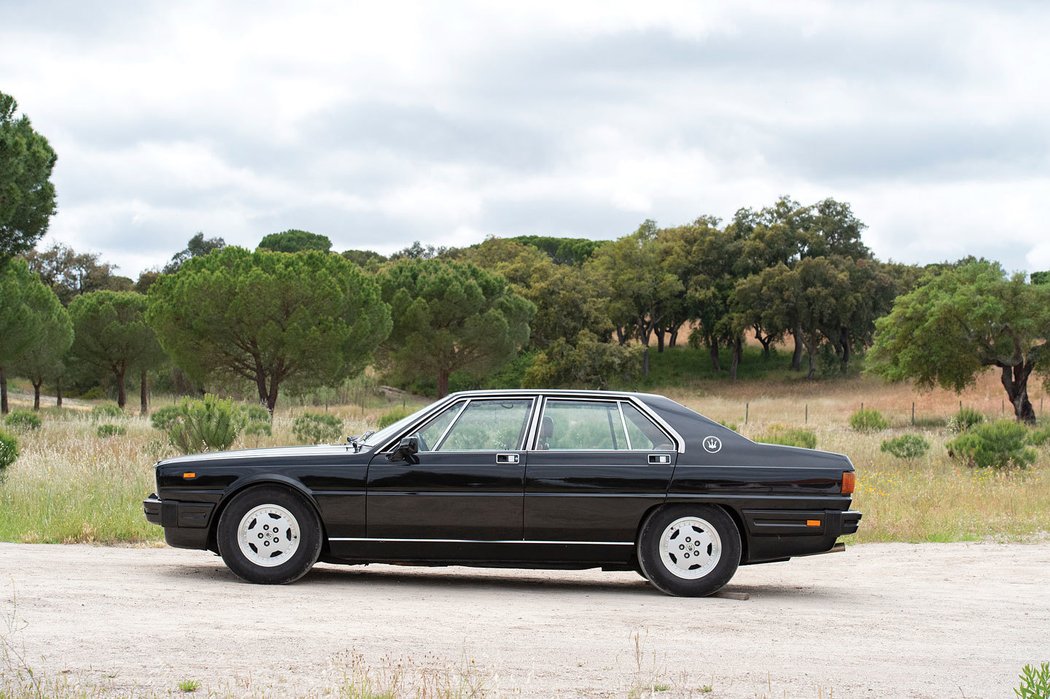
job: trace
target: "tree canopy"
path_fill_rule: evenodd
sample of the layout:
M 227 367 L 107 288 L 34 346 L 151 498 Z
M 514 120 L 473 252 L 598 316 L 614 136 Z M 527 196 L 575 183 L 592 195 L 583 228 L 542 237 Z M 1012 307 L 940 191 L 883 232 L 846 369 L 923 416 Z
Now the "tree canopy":
M 16 118 L 17 103 L 13 97 L 0 92 L 0 267 L 12 257 L 30 250 L 47 231 L 50 219 L 56 210 L 55 189 L 50 179 L 57 157 L 46 138 L 35 131 L 26 115 Z
M 295 253 L 312 250 L 326 252 L 330 251 L 332 244 L 330 239 L 326 236 L 301 230 L 292 229 L 281 232 L 270 234 L 263 237 L 258 246 L 258 250 L 269 250 L 277 252 Z
M 67 245 L 56 243 L 46 249 L 29 251 L 25 256 L 31 270 L 37 273 L 45 284 L 51 287 L 63 304 L 68 306 L 74 297 L 81 294 L 99 290 L 130 291 L 133 285 L 130 279 L 113 274 L 117 266 L 100 261 L 97 253 L 78 253 Z
M 203 232 L 198 232 L 187 242 L 187 247 L 176 253 L 162 271 L 166 274 L 171 274 L 177 271 L 188 260 L 207 255 L 214 251 L 227 247 L 224 239 L 220 237 L 205 238 Z M 156 278 L 152 278 L 145 285 L 147 289 Z
M 147 306 L 146 297 L 135 292 L 98 291 L 78 296 L 70 303 L 69 312 L 73 322 L 75 337 L 70 353 L 73 360 L 112 376 L 118 391 L 117 404 L 123 409 L 126 404 L 126 380 L 128 372 L 150 367 L 160 362 L 163 356 L 154 332 L 147 322 L 145 316 Z
M 1050 333 L 1050 286 L 1027 284 L 1023 274 L 1008 276 L 997 262 L 975 261 L 928 277 L 914 290 L 897 298 L 890 313 L 876 321 L 875 341 L 869 356 L 869 369 L 893 381 L 911 380 L 924 389 L 937 385 L 957 392 L 974 383 L 978 374 L 988 367 L 999 367 L 1003 386 L 1019 420 L 1034 422 L 1035 416 L 1027 391 L 1027 381 L 1034 371 L 1046 371 L 1050 355 L 1047 344 Z
M 23 352 L 14 366 L 19 374 L 29 379 L 34 388 L 34 410 L 39 410 L 42 384 L 47 379 L 56 379 L 63 372 L 63 358 L 70 348 L 74 338 L 73 326 L 69 313 L 53 292 L 45 293 L 36 292 L 28 296 L 26 303 L 34 317 L 31 322 L 36 328 L 31 344 Z
M 390 305 L 394 320 L 393 329 L 383 351 L 385 360 L 407 378 L 436 378 L 438 397 L 447 394 L 449 377 L 453 371 L 463 370 L 473 375 L 482 375 L 509 360 L 529 341 L 529 322 L 535 311 L 533 304 L 512 291 L 504 278 L 473 265 L 443 260 L 406 258 L 392 264 L 381 272 L 382 297 Z
M 13 259 L 0 269 L 0 413 L 6 414 L 9 410 L 6 373 L 9 367 L 20 361 L 37 346 L 54 304 L 58 303 L 53 292 L 41 282 L 38 276 L 30 271 L 25 260 Z
M 378 285 L 360 268 L 337 255 L 314 251 L 293 255 L 228 247 L 209 255 L 188 260 L 176 274 L 161 276 L 150 288 L 148 317 L 162 344 L 178 365 L 201 383 L 221 374 L 238 376 L 255 383 L 259 399 L 272 413 L 283 382 L 294 379 L 303 388 L 335 383 L 364 369 L 375 347 L 388 336 L 391 326 L 390 311 L 381 300 Z

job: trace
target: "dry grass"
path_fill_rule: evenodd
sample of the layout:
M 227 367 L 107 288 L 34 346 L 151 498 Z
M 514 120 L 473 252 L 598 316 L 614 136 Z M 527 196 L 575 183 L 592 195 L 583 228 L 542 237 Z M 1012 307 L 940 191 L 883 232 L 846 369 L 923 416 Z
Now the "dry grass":
M 858 485 L 855 506 L 866 514 L 855 541 L 952 541 L 991 538 L 1018 540 L 1050 530 L 1050 452 L 1041 449 L 1036 466 L 1024 471 L 976 471 L 949 460 L 944 444 L 952 437 L 942 428 L 919 430 L 910 426 L 912 401 L 919 419 L 943 422 L 963 404 L 997 417 L 1001 410 L 1001 387 L 992 373 L 961 397 L 943 390 L 918 395 L 906 386 L 891 386 L 866 378 L 830 382 L 774 381 L 707 384 L 694 389 L 665 391 L 671 397 L 717 420 L 734 424 L 747 436 L 763 435 L 776 425 L 813 429 L 819 448 L 848 454 L 858 468 Z M 60 414 L 46 413 L 43 429 L 20 436 L 22 457 L 6 471 L 0 484 L 0 540 L 26 542 L 159 543 L 162 530 L 144 521 L 140 500 L 154 489 L 152 463 L 172 453 L 146 419 L 131 416 L 118 421 L 128 429 L 125 435 L 102 439 L 95 436 L 96 423 L 87 414 L 71 411 Z M 878 449 L 885 438 L 920 430 L 932 445 L 928 455 L 912 462 L 900 460 Z M 273 436 L 242 438 L 234 447 L 274 446 L 294 443 L 291 421 L 306 408 L 285 408 L 275 417 Z M 848 428 L 848 416 L 862 404 L 881 410 L 891 423 L 890 430 L 859 435 Z M 329 410 L 344 419 L 347 433 L 361 433 L 391 406 L 367 409 L 347 404 Z M 1034 390 L 1034 402 L 1039 409 L 1041 387 Z

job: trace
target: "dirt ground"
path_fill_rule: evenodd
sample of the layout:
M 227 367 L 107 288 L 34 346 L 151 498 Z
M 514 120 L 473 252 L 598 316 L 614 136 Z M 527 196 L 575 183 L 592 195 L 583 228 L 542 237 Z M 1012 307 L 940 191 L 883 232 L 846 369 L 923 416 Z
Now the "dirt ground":
M 39 675 L 115 694 L 177 694 L 180 680 L 198 680 L 200 695 L 296 696 L 336 690 L 358 661 L 391 676 L 401 667 L 407 676 L 462 669 L 493 696 L 640 696 L 655 688 L 657 697 L 1011 697 L 1022 665 L 1050 659 L 1050 542 L 1027 544 L 896 544 L 856 546 L 843 553 L 742 568 L 725 591 L 750 598 L 676 599 L 661 595 L 632 573 L 319 566 L 300 582 L 280 588 L 239 583 L 211 553 L 166 549 L 0 544 L 0 632 Z

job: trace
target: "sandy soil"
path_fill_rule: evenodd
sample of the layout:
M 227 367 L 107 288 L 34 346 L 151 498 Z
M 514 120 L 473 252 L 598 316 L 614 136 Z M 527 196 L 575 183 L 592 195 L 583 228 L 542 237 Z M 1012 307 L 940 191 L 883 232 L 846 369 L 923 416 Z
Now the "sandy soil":
M 620 573 L 319 566 L 299 583 L 281 588 L 239 583 L 212 554 L 179 550 L 0 544 L 0 633 L 24 652 L 36 672 L 106 689 L 105 693 L 176 693 L 179 680 L 199 679 L 202 693 L 279 696 L 318 693 L 337 686 L 357 655 L 373 668 L 408 667 L 407 676 L 470 665 L 492 696 L 626 696 L 633 688 L 658 686 L 658 696 L 765 697 L 1010 697 L 1022 664 L 1050 659 L 1050 543 L 1022 544 L 862 545 L 843 553 L 741 569 L 726 591 L 751 598 L 676 599 L 660 595 L 634 574 Z

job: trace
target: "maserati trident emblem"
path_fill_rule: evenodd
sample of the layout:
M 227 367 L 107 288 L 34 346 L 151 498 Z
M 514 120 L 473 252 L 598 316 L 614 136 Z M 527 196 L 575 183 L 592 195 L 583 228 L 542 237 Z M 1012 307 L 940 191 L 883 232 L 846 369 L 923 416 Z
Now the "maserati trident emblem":
M 719 452 L 722 446 L 720 439 L 713 436 L 709 436 L 703 439 L 703 446 L 706 451 L 710 453 L 715 453 Z

